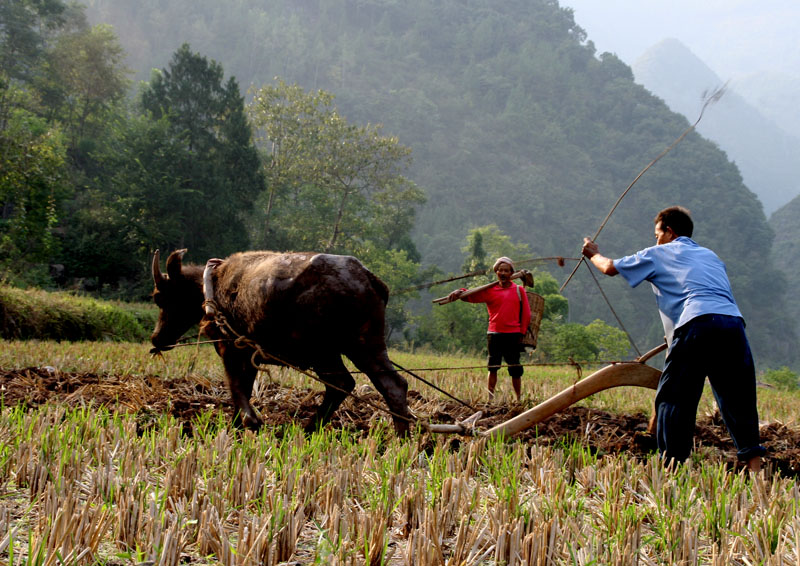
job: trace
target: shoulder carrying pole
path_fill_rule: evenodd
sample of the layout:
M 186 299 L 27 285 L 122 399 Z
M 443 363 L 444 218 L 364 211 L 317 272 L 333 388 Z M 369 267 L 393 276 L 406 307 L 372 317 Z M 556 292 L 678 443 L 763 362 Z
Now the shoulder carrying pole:
M 516 279 L 523 278 L 523 282 L 528 286 L 532 286 L 533 282 L 533 278 L 531 274 L 528 270 L 523 269 L 514 273 L 510 276 L 510 279 Z M 498 284 L 498 280 L 493 282 L 468 290 L 461 294 L 460 299 L 492 287 Z M 432 300 L 433 303 L 442 305 L 452 302 L 449 295 Z

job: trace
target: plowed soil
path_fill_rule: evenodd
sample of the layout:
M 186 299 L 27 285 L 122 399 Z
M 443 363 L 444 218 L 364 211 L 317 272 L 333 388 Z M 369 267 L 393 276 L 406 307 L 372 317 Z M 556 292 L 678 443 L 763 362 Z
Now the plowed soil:
M 195 418 L 204 411 L 223 412 L 229 419 L 233 416 L 227 389 L 222 383 L 213 383 L 197 376 L 168 381 L 152 376 L 105 375 L 61 372 L 52 368 L 34 368 L 16 370 L 0 370 L 0 394 L 3 408 L 21 405 L 32 408 L 50 402 L 76 408 L 90 404 L 134 414 L 141 430 L 156 426 L 161 415 L 168 413 L 178 421 L 185 433 L 191 434 Z M 587 446 L 599 456 L 625 452 L 636 457 L 646 457 L 656 450 L 654 437 L 646 433 L 648 414 L 621 415 L 583 407 L 571 407 L 521 434 L 530 443 L 553 444 L 578 441 Z M 273 382 L 263 384 L 254 399 L 253 404 L 268 426 L 277 426 L 294 421 L 302 422 L 313 415 L 322 396 L 321 390 L 287 388 Z M 800 477 L 800 428 L 779 423 L 761 423 L 762 444 L 769 450 L 764 462 L 768 468 L 786 477 Z M 704 454 L 714 454 L 725 460 L 732 468 L 736 467 L 733 444 L 719 416 L 715 414 L 698 418 L 695 439 L 696 450 Z M 433 422 L 447 423 L 466 418 L 473 411 L 453 401 L 425 399 L 418 391 L 409 391 L 409 405 L 418 416 L 427 417 Z M 379 415 L 368 405 L 349 398 L 334 415 L 331 426 L 367 431 Z M 485 430 L 522 412 L 526 407 L 480 404 L 476 408 L 483 411 L 483 416 L 477 428 Z M 382 398 L 367 385 L 357 389 L 358 396 L 383 406 Z M 450 441 L 454 448 L 458 446 L 459 438 L 454 436 Z

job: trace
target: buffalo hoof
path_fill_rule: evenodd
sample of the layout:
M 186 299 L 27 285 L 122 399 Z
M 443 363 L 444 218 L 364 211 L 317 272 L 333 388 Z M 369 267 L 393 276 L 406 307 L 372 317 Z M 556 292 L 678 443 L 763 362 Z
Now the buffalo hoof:
M 393 419 L 393 423 L 395 432 L 398 437 L 403 438 L 408 438 L 410 435 L 410 424 L 408 421 L 397 419 Z
M 304 432 L 306 436 L 310 436 L 315 433 L 319 431 L 324 425 L 324 423 L 320 421 L 320 419 L 315 416 L 309 419 L 304 426 Z
M 256 415 L 242 415 L 238 412 L 234 418 L 234 426 L 237 428 L 250 430 L 256 432 L 260 429 L 264 422 Z

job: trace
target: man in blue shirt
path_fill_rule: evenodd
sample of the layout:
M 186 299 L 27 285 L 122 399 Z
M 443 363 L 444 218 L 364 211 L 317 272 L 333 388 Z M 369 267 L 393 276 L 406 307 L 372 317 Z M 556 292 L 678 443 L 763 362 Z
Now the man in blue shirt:
M 691 239 L 693 224 L 689 211 L 681 207 L 671 207 L 663 210 L 654 218 L 656 245 L 622 258 L 613 260 L 601 255 L 597 245 L 588 238 L 584 239 L 583 253 L 598 270 L 611 277 L 620 273 L 633 288 L 645 280 L 653 286 L 669 347 L 656 397 L 658 447 L 666 462 L 682 462 L 689 456 L 692 446 L 697 408 L 707 375 L 723 419 L 737 448 L 737 458 L 754 471 L 758 470 L 765 450 L 760 444 L 756 398 L 755 369 L 741 314 L 734 300 L 724 264 L 713 251 L 700 246 Z

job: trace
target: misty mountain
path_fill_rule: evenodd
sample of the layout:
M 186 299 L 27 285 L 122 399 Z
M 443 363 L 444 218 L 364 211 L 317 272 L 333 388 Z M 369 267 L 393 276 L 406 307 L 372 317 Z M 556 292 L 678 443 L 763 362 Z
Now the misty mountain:
M 767 215 L 800 194 L 800 138 L 795 137 L 766 117 L 730 87 L 720 101 L 709 107 L 698 127 L 698 131 L 718 144 L 738 166 L 745 183 L 760 198 Z M 677 39 L 665 39 L 647 50 L 632 66 L 636 80 L 656 95 L 664 99 L 671 109 L 684 115 L 692 122 L 698 117 L 702 104 L 703 93 L 723 85 L 725 81 L 719 77 Z
M 791 135 L 800 138 L 800 111 L 798 111 L 798 100 L 800 100 L 800 75 L 795 75 L 774 71 L 764 71 L 731 80 L 730 87 L 756 108 L 765 116 Z
M 769 221 L 775 234 L 775 238 L 772 251 L 772 261 L 785 277 L 787 287 L 786 302 L 789 317 L 795 332 L 800 332 L 800 224 L 798 220 L 800 216 L 800 197 L 797 197 L 773 213 Z
M 140 0 L 89 0 L 89 12 L 94 21 L 114 24 L 138 77 L 147 77 L 151 68 L 162 68 L 182 42 L 218 62 L 243 85 L 264 85 L 278 77 L 309 89 L 324 89 L 336 94 L 336 106 L 354 123 L 378 123 L 414 151 L 410 177 L 427 192 L 428 201 L 419 211 L 413 238 L 425 264 L 460 273 L 466 235 L 471 228 L 495 223 L 516 241 L 529 244 L 533 256 L 577 256 L 584 236 L 592 236 L 618 197 L 640 171 L 688 128 L 688 121 L 634 81 L 631 69 L 611 53 L 598 54 L 570 12 L 553 0 L 326 0 Z M 725 261 L 760 364 L 792 363 L 797 355 L 784 311 L 782 278 L 768 261 L 773 235 L 757 198 L 743 183 L 738 169 L 715 144 L 693 132 L 643 176 L 616 210 L 598 240 L 603 253 L 615 258 L 653 244 L 653 217 L 661 208 L 678 203 L 690 207 L 696 219 L 696 241 L 714 249 Z M 661 341 L 663 333 L 651 290 L 643 285 L 631 291 L 620 278 L 604 278 L 601 283 L 613 306 L 642 350 Z M 583 266 L 566 290 L 572 321 L 615 320 L 587 269 Z M 549 262 L 538 265 L 564 281 L 574 262 L 561 269 Z

